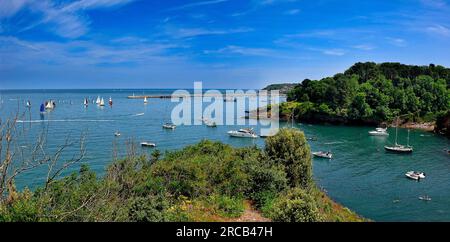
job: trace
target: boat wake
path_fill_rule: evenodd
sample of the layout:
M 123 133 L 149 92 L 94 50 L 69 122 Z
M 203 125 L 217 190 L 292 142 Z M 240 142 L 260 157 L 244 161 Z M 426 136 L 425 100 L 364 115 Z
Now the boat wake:
M 323 143 L 326 145 L 343 144 L 346 142 L 341 141 L 337 141 L 335 142 L 331 142 Z
M 140 116 L 146 115 L 145 114 L 145 113 L 139 113 L 131 116 L 135 117 Z
M 114 122 L 114 120 L 18 120 L 17 123 L 41 123 L 58 122 L 77 122 L 81 123 L 86 122 Z

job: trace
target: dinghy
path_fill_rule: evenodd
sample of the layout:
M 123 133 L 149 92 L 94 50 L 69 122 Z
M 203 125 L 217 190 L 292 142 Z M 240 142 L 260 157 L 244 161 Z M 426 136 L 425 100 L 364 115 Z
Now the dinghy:
M 313 156 L 320 158 L 332 159 L 333 156 L 331 152 L 328 152 L 321 151 L 317 152 L 313 152 L 313 154 L 312 152 Z
M 170 129 L 174 130 L 176 127 L 177 126 L 171 123 L 165 123 L 162 127 L 165 129 Z
M 240 129 L 236 131 L 230 131 L 228 132 L 229 136 L 233 137 L 244 138 L 259 138 L 259 136 L 254 132 L 252 128 L 248 128 L 244 129 Z
M 141 145 L 143 147 L 156 147 L 156 144 L 155 143 L 147 142 L 142 142 Z

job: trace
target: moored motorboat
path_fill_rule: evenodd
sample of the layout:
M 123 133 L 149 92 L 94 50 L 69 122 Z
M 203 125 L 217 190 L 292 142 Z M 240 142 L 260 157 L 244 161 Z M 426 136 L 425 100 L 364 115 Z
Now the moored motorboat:
M 144 147 L 156 147 L 156 144 L 155 143 L 147 142 L 141 142 L 141 146 Z
M 240 129 L 236 131 L 229 131 L 228 133 L 231 137 L 246 138 L 257 138 L 259 137 L 251 128 L 248 128 L 244 129 Z
M 426 177 L 425 173 L 422 172 L 410 171 L 406 173 L 405 176 L 410 179 L 416 180 L 425 179 Z
M 320 158 L 332 159 L 333 156 L 331 152 L 328 152 L 321 151 L 317 152 L 313 152 L 313 154 L 312 152 L 313 156 Z
M 388 133 L 386 128 L 375 128 L 377 129 L 373 131 L 369 131 L 369 135 L 374 136 L 389 136 L 389 133 Z
M 217 126 L 216 122 L 212 122 L 214 121 L 210 122 L 205 122 L 205 125 L 208 127 L 212 127 L 213 128 L 217 127 Z
M 165 123 L 162 127 L 165 129 L 170 129 L 174 130 L 177 126 L 175 124 L 169 123 Z
M 431 197 L 430 197 L 427 195 L 423 196 L 421 196 L 420 195 L 419 200 L 426 201 L 431 201 L 432 200 Z

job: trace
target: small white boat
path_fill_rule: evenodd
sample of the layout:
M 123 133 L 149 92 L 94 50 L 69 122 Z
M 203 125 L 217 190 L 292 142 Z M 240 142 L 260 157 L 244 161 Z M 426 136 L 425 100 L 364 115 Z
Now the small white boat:
M 147 97 L 144 97 L 144 104 L 148 104 L 148 100 Z
M 116 137 L 120 137 L 121 135 L 122 134 L 118 131 L 114 133 L 115 138 Z
M 320 158 L 332 159 L 333 156 L 331 152 L 328 152 L 321 151 L 317 152 L 313 152 L 313 154 L 312 152 L 313 156 Z
M 162 127 L 165 129 L 170 129 L 174 130 L 177 126 L 171 123 L 165 123 Z
M 213 128 L 217 127 L 217 126 L 216 122 L 207 122 L 204 124 L 208 127 L 212 127 Z
M 141 146 L 144 147 L 156 147 L 156 144 L 155 143 L 147 142 L 141 142 Z
M 406 173 L 405 176 L 410 179 L 416 180 L 425 179 L 426 177 L 425 173 L 422 172 L 410 171 Z
M 421 196 L 420 195 L 419 200 L 426 201 L 431 201 L 432 200 L 431 197 L 430 197 L 427 195 L 423 196 Z
M 240 129 L 237 131 L 229 131 L 228 133 L 231 137 L 246 138 L 259 138 L 259 136 L 250 128 L 246 128 L 248 129 Z
M 369 135 L 374 136 L 389 136 L 389 133 L 388 133 L 386 128 L 375 128 L 377 129 L 373 131 L 369 131 Z
M 99 106 L 105 106 L 105 103 L 103 98 L 101 98 L 101 100 L 99 104 Z

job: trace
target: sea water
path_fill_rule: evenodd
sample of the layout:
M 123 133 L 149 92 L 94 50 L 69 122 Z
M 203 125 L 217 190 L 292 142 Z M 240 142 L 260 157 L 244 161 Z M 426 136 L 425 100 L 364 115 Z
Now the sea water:
M 332 151 L 334 156 L 332 160 L 314 159 L 314 176 L 317 184 L 327 192 L 331 198 L 367 218 L 377 221 L 450 221 L 450 157 L 444 150 L 450 148 L 450 141 L 444 137 L 416 130 L 411 131 L 410 143 L 414 148 L 414 153 L 409 155 L 386 153 L 383 147 L 394 142 L 395 129 L 389 129 L 391 137 L 375 137 L 367 135 L 372 127 L 359 127 L 320 125 L 294 124 L 293 126 L 304 131 L 307 137 L 316 137 L 317 141 L 310 141 L 312 151 Z M 162 130 L 162 124 L 170 121 L 171 111 L 176 104 L 167 99 L 149 99 L 149 103 L 145 105 L 142 99 L 127 99 L 128 95 L 170 95 L 174 90 L 28 90 L 0 91 L 0 117 L 3 122 L 17 113 L 21 114 L 18 127 L 24 131 L 19 145 L 31 146 L 42 132 L 46 132 L 46 150 L 51 154 L 67 142 L 77 142 L 83 136 L 85 140 L 86 154 L 82 162 L 88 165 L 100 175 L 104 174 L 105 168 L 113 161 L 116 152 L 120 156 L 126 155 L 128 143 L 146 141 L 156 143 L 160 151 L 180 149 L 205 139 L 223 142 L 238 147 L 257 145 L 263 148 L 265 139 L 244 139 L 228 137 L 227 131 L 247 126 L 220 126 L 213 128 L 205 126 L 180 126 L 173 130 Z M 16 186 L 35 188 L 45 181 L 47 167 L 39 167 L 18 177 Z M 39 110 L 40 104 L 50 99 L 56 100 L 56 109 L 41 116 Z M 423 171 L 428 176 L 419 182 L 406 179 L 405 173 L 412 170 Z M 64 151 L 61 160 L 67 160 L 79 153 L 79 147 L 71 146 Z M 399 129 L 399 143 L 406 144 L 407 130 Z M 105 99 L 106 107 L 100 107 L 91 103 L 99 96 Z M 137 151 L 150 154 L 153 149 L 139 147 Z M 424 195 L 430 196 L 433 200 L 428 202 L 417 199 Z M 73 166 L 64 175 L 77 170 L 80 166 Z M 86 97 L 92 102 L 85 108 L 83 102 Z M 25 105 L 27 100 L 31 101 L 32 107 L 28 110 Z M 114 103 L 111 108 L 107 103 L 111 96 Z M 282 123 L 281 126 L 292 126 L 292 123 Z M 255 126 L 255 130 L 258 134 L 261 126 Z M 113 136 L 116 131 L 121 133 L 120 137 Z

